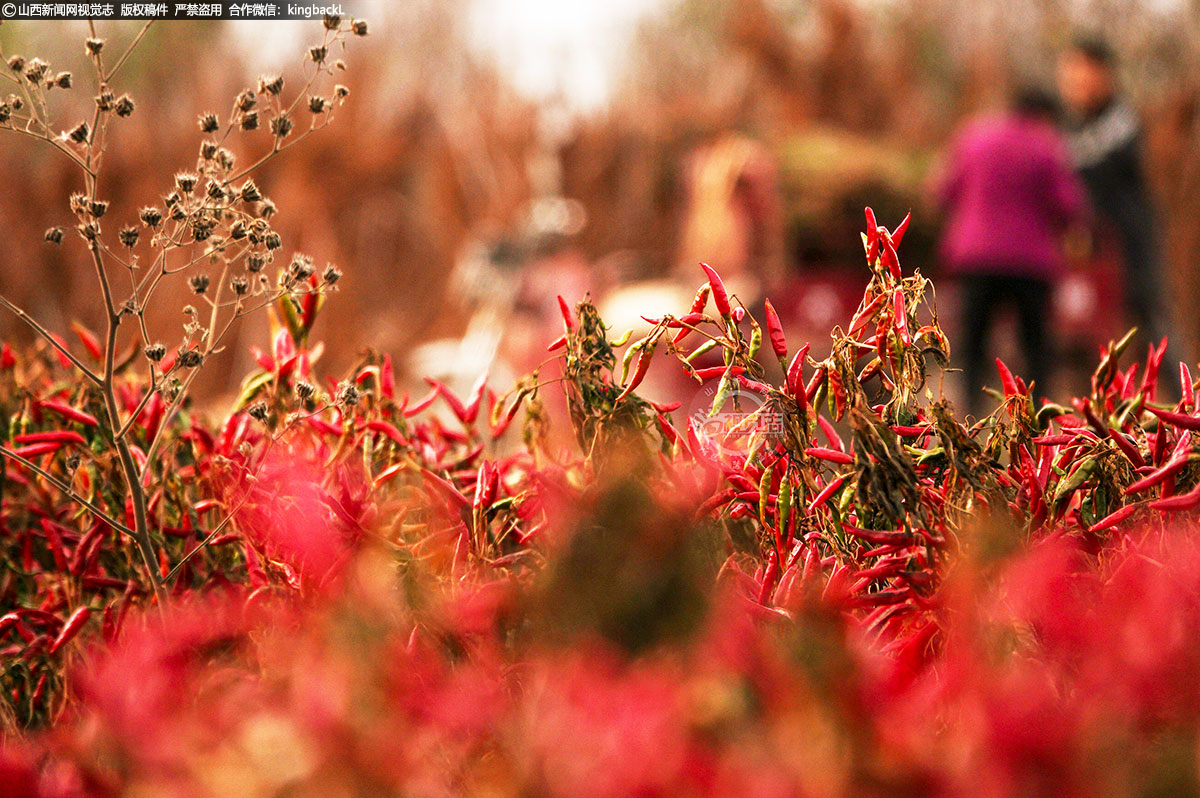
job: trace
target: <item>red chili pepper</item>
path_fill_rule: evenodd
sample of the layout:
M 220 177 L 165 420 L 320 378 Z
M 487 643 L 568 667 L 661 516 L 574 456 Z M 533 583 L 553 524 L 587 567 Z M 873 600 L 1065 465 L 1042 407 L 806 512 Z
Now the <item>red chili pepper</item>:
M 1108 431 L 1110 437 L 1118 448 L 1130 461 L 1136 467 L 1141 467 L 1145 465 L 1145 461 L 1137 447 L 1123 435 L 1124 434 L 1109 426 Z
M 786 383 L 789 393 L 801 401 L 803 410 L 807 403 L 807 398 L 802 387 L 804 360 L 811 346 L 806 342 L 793 357 L 786 371 Z
M 103 350 L 97 337 L 89 330 L 77 321 L 71 323 L 71 328 L 91 357 L 99 362 L 103 357 Z
M 1163 511 L 1175 511 L 1192 509 L 1200 505 L 1200 485 L 1186 493 L 1163 498 L 1150 502 L 1150 508 Z
M 831 448 L 821 447 L 810 447 L 805 449 L 805 453 L 811 456 L 828 461 L 841 464 L 851 464 L 855 462 L 855 457 L 851 454 Z
M 687 323 L 695 324 L 704 318 L 703 311 L 706 307 L 711 288 L 706 282 L 696 292 L 689 314 L 684 319 L 695 317 L 696 321 Z M 682 327 L 672 339 L 672 343 L 679 344 L 692 330 L 687 327 Z
M 1185 455 L 1180 457 L 1176 457 L 1147 476 L 1129 485 L 1124 491 L 1125 495 L 1140 492 L 1163 482 L 1167 479 L 1172 477 L 1184 468 L 1189 462 L 1189 458 Z
M 389 422 L 381 421 L 371 421 L 366 424 L 366 428 L 383 434 L 398 444 L 403 446 L 408 444 L 409 442 L 400 431 L 399 429 Z
M 7 370 L 11 369 L 15 366 L 16 360 L 9 342 L 4 342 L 0 347 L 0 369 Z
M 432 405 L 439 395 L 439 391 L 435 388 L 428 394 L 414 405 L 408 407 L 403 411 L 403 415 L 407 418 L 415 416 Z
M 774 588 L 779 575 L 779 567 L 778 554 L 773 548 L 769 553 L 767 566 L 759 593 L 757 597 L 758 603 L 765 606 Z
M 868 206 L 864 210 L 865 219 L 867 228 L 866 233 L 868 246 L 873 249 L 876 247 L 878 239 L 878 225 L 876 217 L 872 209 Z
M 43 409 L 48 410 L 68 420 L 80 423 L 89 426 L 98 426 L 99 422 L 95 417 L 84 411 L 77 409 L 59 401 L 49 400 L 37 401 L 37 406 Z
M 814 511 L 837 491 L 842 487 L 848 477 L 845 474 L 834 479 L 825 486 L 813 499 L 809 504 L 808 511 L 810 514 Z
M 764 303 L 764 312 L 769 340 L 774 351 L 782 366 L 787 356 L 787 344 L 781 321 L 770 300 L 766 299 Z
M 91 615 L 91 610 L 87 607 L 81 607 L 73 612 L 52 644 L 49 650 L 51 654 L 55 653 L 74 638 L 88 621 Z
M 893 293 L 893 305 L 895 329 L 901 340 L 905 345 L 912 345 L 912 340 L 909 332 L 905 298 L 902 289 L 897 287 Z
M 722 491 L 712 496 L 701 504 L 696 513 L 697 518 L 706 516 L 716 509 L 729 503 L 737 494 L 736 490 L 730 488 Z
M 846 450 L 843 442 L 830 421 L 822 416 L 818 415 L 817 420 L 831 447 L 836 450 L 844 452 Z
M 440 395 L 450 408 L 457 419 L 461 422 L 466 423 L 467 411 L 461 400 L 440 381 L 427 377 L 424 381 L 428 384 Z
M 564 323 L 565 331 L 570 332 L 574 330 L 574 323 L 570 309 L 567 303 L 561 295 L 557 295 L 557 300 Z
M 1156 394 L 1158 373 L 1166 350 L 1168 340 L 1164 337 L 1157 348 L 1152 343 L 1149 348 L 1145 373 L 1141 387 L 1141 392 L 1147 401 L 1153 401 Z
M 898 257 L 891 241 L 886 238 L 882 238 L 882 263 L 893 277 L 897 279 L 901 278 L 902 274 L 900 269 Z
M 476 480 L 476 489 L 472 506 L 476 511 L 489 509 L 495 501 L 498 493 L 500 473 L 493 462 L 485 460 L 481 465 Z
M 909 212 L 891 234 L 891 241 L 894 248 L 898 249 L 908 228 L 911 218 L 911 212 Z
M 463 508 L 470 508 L 471 502 L 462 493 L 457 487 L 447 480 L 425 467 L 419 467 L 422 474 L 441 492 Z
M 401 462 L 392 465 L 382 471 L 374 479 L 373 484 L 377 487 L 395 476 L 405 470 L 407 463 Z
M 749 379 L 739 374 L 736 379 L 741 387 L 747 390 L 765 394 L 769 393 L 772 389 L 770 386 L 758 381 Z
M 708 367 L 695 370 L 694 374 L 704 380 L 722 377 L 727 374 L 734 377 L 738 376 L 744 373 L 744 368 L 740 366 L 717 366 L 713 367 Z
M 826 375 L 826 368 L 823 366 L 817 368 L 806 386 L 804 391 L 807 401 L 811 402 L 824 379 Z
M 721 278 L 715 270 L 711 268 L 708 264 L 700 263 L 701 267 L 707 275 L 715 306 L 722 317 L 727 317 L 731 315 L 731 308 L 728 294 Z
M 616 398 L 613 403 L 620 402 L 636 389 L 644 379 L 648 370 L 654 351 L 656 347 L 652 346 L 651 347 L 642 349 L 639 353 L 633 376 L 630 381 Z
M 39 456 L 56 452 L 62 448 L 63 444 L 59 442 L 44 442 L 18 447 L 13 453 L 26 459 L 31 459 Z
M 1012 373 L 1004 363 L 1001 358 L 997 357 L 995 361 L 1002 383 L 1003 391 L 1006 398 L 1019 394 L 1018 385 Z
M 848 332 L 848 335 L 852 336 L 866 325 L 871 319 L 876 310 L 883 304 L 884 298 L 884 294 L 876 294 L 865 304 L 860 304 L 860 307 L 852 318 Z
M 1163 410 L 1147 405 L 1146 409 L 1169 425 L 1188 430 L 1200 430 L 1200 419 L 1185 413 Z

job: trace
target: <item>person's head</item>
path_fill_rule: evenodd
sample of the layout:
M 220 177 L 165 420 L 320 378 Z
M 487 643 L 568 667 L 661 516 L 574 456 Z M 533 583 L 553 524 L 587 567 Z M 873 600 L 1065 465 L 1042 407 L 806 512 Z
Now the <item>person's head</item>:
M 1090 36 L 1082 36 L 1075 39 L 1060 57 L 1058 67 L 1058 81 L 1060 94 L 1064 103 L 1076 114 L 1086 115 L 1097 111 L 1110 101 L 1116 90 L 1116 58 L 1111 46 L 1103 39 Z
M 1060 115 L 1060 107 L 1058 101 L 1049 91 L 1034 85 L 1028 85 L 1017 89 L 1013 95 L 1011 107 L 1014 113 L 1022 117 L 1056 124 Z

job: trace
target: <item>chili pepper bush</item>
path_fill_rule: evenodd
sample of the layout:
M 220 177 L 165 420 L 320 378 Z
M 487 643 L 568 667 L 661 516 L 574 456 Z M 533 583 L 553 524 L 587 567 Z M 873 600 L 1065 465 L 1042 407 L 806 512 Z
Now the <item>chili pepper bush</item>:
M 1159 402 L 1161 343 L 1139 364 L 1121 365 L 1130 336 L 1104 350 L 1087 396 L 1053 405 L 998 362 L 999 407 L 985 419 L 964 422 L 926 379 L 951 359 L 926 278 L 903 271 L 897 254 L 908 220 L 889 231 L 867 211 L 864 299 L 820 362 L 787 342 L 773 306 L 744 307 L 707 265 L 692 307 L 655 319 L 640 340 L 614 340 L 591 302 L 561 303 L 565 329 L 546 367 L 503 392 L 482 379 L 463 397 L 432 380 L 424 397 L 398 391 L 389 356 L 371 355 L 339 383 L 315 372 L 319 345 L 308 344 L 313 316 L 279 328 L 228 417 L 215 422 L 189 410 L 166 418 L 135 376 L 119 378 L 118 397 L 148 440 L 167 424 L 147 508 L 167 599 L 152 590 L 130 536 L 97 518 L 127 518 L 96 392 L 48 347 L 0 353 L 0 437 L 41 474 L 12 459 L 2 463 L 0 697 L 5 732 L 0 787 L 10 795 L 886 795 L 1173 794 L 1200 790 L 1200 546 L 1195 533 L 1199 415 L 1189 367 L 1179 365 L 1179 402 Z M 690 375 L 712 400 L 653 403 L 638 395 L 653 358 Z M 548 392 L 564 392 L 566 416 L 556 417 Z

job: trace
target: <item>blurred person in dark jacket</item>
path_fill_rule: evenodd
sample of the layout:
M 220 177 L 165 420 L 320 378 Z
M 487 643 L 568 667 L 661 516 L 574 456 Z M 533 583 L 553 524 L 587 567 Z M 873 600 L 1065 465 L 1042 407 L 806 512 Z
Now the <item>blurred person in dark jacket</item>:
M 1099 226 L 1094 237 L 1098 247 L 1117 247 L 1124 270 L 1124 299 L 1129 320 L 1155 345 L 1171 332 L 1170 309 L 1164 301 L 1160 242 L 1153 204 L 1147 187 L 1142 162 L 1142 131 L 1136 112 L 1119 96 L 1115 53 L 1103 39 L 1080 36 L 1060 57 L 1058 68 L 1059 91 L 1069 113 L 1067 133 L 1074 164 L 1087 187 Z M 1169 349 L 1167 363 L 1175 362 Z
M 1044 394 L 1051 364 L 1047 331 L 1053 285 L 1067 267 L 1062 247 L 1064 231 L 1083 216 L 1085 205 L 1085 191 L 1072 169 L 1065 144 L 1057 128 L 1057 105 L 1050 93 L 1030 87 L 1017 93 L 1009 110 L 970 121 L 954 138 L 936 192 L 947 219 L 940 251 L 947 269 L 959 278 L 962 295 L 962 336 L 965 346 L 965 374 L 969 409 L 977 414 L 981 406 L 981 390 L 989 374 L 988 340 L 995 317 L 1006 308 L 1016 312 L 1024 372 Z

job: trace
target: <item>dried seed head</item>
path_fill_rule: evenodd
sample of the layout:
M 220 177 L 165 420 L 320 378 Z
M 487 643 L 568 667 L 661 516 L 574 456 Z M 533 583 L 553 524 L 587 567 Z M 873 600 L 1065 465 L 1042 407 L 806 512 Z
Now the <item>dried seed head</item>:
M 217 200 L 223 199 L 225 195 L 225 191 L 219 183 L 215 181 L 209 181 L 206 188 L 206 193 L 209 198 Z
M 322 97 L 314 95 L 310 97 L 308 106 L 310 111 L 315 114 L 319 114 L 324 113 L 328 105 L 328 101 Z
M 216 224 L 215 220 L 201 214 L 197 214 L 192 220 L 191 225 L 191 229 L 193 236 L 196 241 L 202 241 L 206 240 L 211 236 Z
M 263 198 L 258 210 L 259 215 L 264 219 L 270 219 L 276 214 L 277 208 L 275 204 L 271 199 Z
M 49 71 L 49 64 L 39 58 L 34 58 L 27 63 L 24 75 L 27 80 L 32 83 L 40 83 Z
M 172 377 L 161 391 L 164 397 L 169 402 L 174 402 L 182 391 L 182 385 L 178 378 Z
M 342 275 L 342 271 L 332 264 L 327 264 L 322 276 L 324 282 L 330 285 L 335 285 Z
M 78 126 L 69 132 L 66 136 L 71 140 L 80 144 L 87 142 L 90 132 L 90 128 L 86 122 L 81 122 Z
M 205 113 L 200 115 L 198 123 L 203 133 L 212 133 L 219 130 L 219 121 L 216 115 L 212 113 Z
M 63 89 L 70 89 L 72 86 L 72 76 L 70 72 L 63 71 L 57 74 L 54 79 L 54 85 Z
M 325 14 L 323 18 L 323 24 L 326 30 L 334 31 L 340 27 L 340 16 L 336 14 Z
M 181 353 L 179 357 L 179 362 L 182 367 L 190 369 L 195 368 L 200 366 L 203 360 L 201 353 L 196 349 L 188 349 Z
M 237 241 L 246 238 L 248 233 L 247 227 L 243 221 L 239 219 L 231 226 L 229 233 L 231 240 Z
M 120 242 L 125 246 L 131 248 L 135 246 L 139 237 L 139 232 L 135 227 L 129 226 L 121 229 L 118 234 Z
M 73 472 L 77 470 L 81 463 L 81 457 L 77 454 L 72 454 L 66 459 L 65 464 L 66 470 L 69 472 Z
M 203 160 L 211 160 L 216 155 L 219 145 L 214 140 L 204 140 L 201 145 L 200 153 Z
M 158 363 L 165 357 L 166 347 L 161 343 L 156 343 L 146 346 L 143 351 L 146 358 L 154 363 Z
M 25 59 L 19 55 L 14 55 L 8 59 L 7 64 L 10 69 L 14 72 L 21 72 L 26 64 Z
M 328 52 L 326 46 L 314 46 L 309 49 L 308 54 L 309 58 L 316 64 L 323 64 L 327 57 Z
M 234 167 L 235 160 L 234 156 L 228 149 L 221 147 L 216 151 L 215 159 L 220 167 L 224 170 L 230 170 Z
M 51 227 L 45 231 L 44 237 L 46 242 L 54 244 L 61 244 L 64 235 L 61 227 Z
M 254 273 L 260 272 L 266 266 L 266 256 L 259 252 L 253 252 L 248 255 L 246 262 L 246 267 L 249 272 Z
M 243 112 L 247 112 L 254 108 L 257 101 L 255 93 L 251 89 L 246 89 L 239 94 L 236 101 L 236 105 L 239 111 Z
M 22 98 L 14 94 L 9 94 L 5 101 L 14 111 L 18 111 L 23 107 L 24 103 Z
M 131 116 L 135 109 L 135 105 L 133 99 L 127 94 L 123 94 L 117 101 L 114 109 L 117 116 L 124 118 Z
M 277 138 L 281 139 L 289 135 L 293 128 L 293 124 L 288 116 L 285 114 L 278 117 L 272 118 L 270 122 L 270 128 L 273 135 Z
M 152 207 L 145 207 L 140 210 L 139 216 L 142 222 L 149 227 L 154 228 L 158 226 L 162 220 L 162 214 L 159 209 Z
M 182 172 L 175 175 L 175 181 L 180 191 L 186 194 L 191 194 L 195 188 L 198 178 L 196 174 L 187 172 Z
M 110 89 L 103 89 L 94 99 L 99 110 L 104 112 L 111 111 L 115 106 L 115 95 Z
M 91 216 L 98 219 L 104 216 L 108 207 L 108 201 L 94 200 L 89 203 L 88 210 Z
M 352 27 L 353 33 L 357 36 L 364 36 L 368 35 L 368 23 L 364 20 L 357 20 L 352 22 Z
M 335 96 L 340 99 L 344 99 L 349 96 L 350 90 L 345 86 L 341 84 L 336 84 L 334 90 Z
M 272 231 L 264 238 L 264 243 L 268 250 L 274 250 L 279 249 L 282 245 L 282 241 L 281 236 L 277 233 Z
M 69 198 L 69 205 L 72 212 L 78 214 L 84 213 L 88 210 L 90 202 L 87 196 L 78 192 L 73 192 Z
M 210 278 L 205 274 L 196 274 L 189 278 L 189 285 L 194 293 L 198 295 L 202 295 L 206 293 L 210 284 Z
M 258 129 L 259 125 L 259 119 L 257 111 L 251 111 L 243 114 L 240 120 L 240 126 L 242 130 L 249 131 Z
M 181 202 L 181 197 L 178 192 L 172 190 L 172 192 L 164 196 L 164 202 L 167 207 L 171 208 L 177 205 Z
M 105 43 L 103 39 L 97 38 L 88 38 L 85 42 L 86 52 L 92 56 L 98 56 L 102 51 Z
M 254 202 L 263 198 L 256 184 L 249 178 L 241 187 L 238 192 L 242 200 L 249 202 Z
M 288 272 L 289 276 L 297 280 L 302 280 L 306 279 L 314 273 L 314 269 L 311 257 L 297 252 L 289 265 Z
M 246 412 L 253 418 L 265 424 L 269 417 L 268 407 L 264 401 L 256 401 L 248 407 Z
M 236 296 L 244 296 L 247 294 L 249 287 L 249 282 L 244 276 L 236 276 L 230 279 L 230 287 Z
M 306 401 L 314 395 L 315 391 L 315 387 L 309 382 L 301 380 L 295 383 L 295 391 L 297 395 L 302 401 Z
M 95 241 L 98 237 L 100 233 L 100 227 L 94 222 L 87 222 L 78 226 L 77 231 L 84 240 L 91 242 Z
M 282 91 L 284 83 L 283 77 L 278 75 L 265 75 L 260 77 L 258 92 L 265 93 L 278 96 Z
M 12 107 L 6 102 L 0 103 L 0 124 L 8 122 L 11 117 L 12 111 Z
M 350 407 L 358 404 L 361 398 L 358 390 L 354 384 L 349 382 L 345 382 L 339 388 L 337 395 L 337 404 Z

